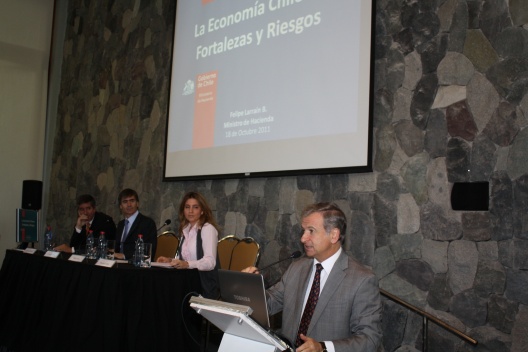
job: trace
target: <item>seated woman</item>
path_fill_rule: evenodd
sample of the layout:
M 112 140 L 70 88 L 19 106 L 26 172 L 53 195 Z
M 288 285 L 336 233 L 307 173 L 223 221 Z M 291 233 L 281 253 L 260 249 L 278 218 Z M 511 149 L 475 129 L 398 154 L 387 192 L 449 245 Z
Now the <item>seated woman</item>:
M 218 271 L 219 263 L 217 255 L 218 233 L 218 226 L 213 218 L 211 210 L 205 199 L 200 193 L 194 192 L 188 192 L 183 198 L 179 207 L 179 233 L 181 237 L 179 248 L 175 258 L 159 257 L 157 262 L 169 263 L 174 267 L 180 269 L 199 269 L 204 298 L 205 297 L 215 299 L 219 297 L 218 278 Z

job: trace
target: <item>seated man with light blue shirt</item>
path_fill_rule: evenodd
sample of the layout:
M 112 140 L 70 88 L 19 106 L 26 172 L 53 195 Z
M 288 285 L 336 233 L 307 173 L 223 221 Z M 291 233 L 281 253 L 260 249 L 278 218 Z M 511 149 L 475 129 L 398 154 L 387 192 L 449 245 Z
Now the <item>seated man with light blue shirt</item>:
M 124 189 L 118 196 L 119 207 L 124 217 L 125 218 L 118 223 L 116 233 L 116 250 L 115 257 L 118 259 L 131 259 L 135 251 L 135 244 L 140 234 L 143 236 L 143 242 L 152 244 L 152 255 L 156 253 L 157 239 L 157 232 L 156 225 L 153 219 L 144 215 L 139 212 L 139 198 L 137 192 L 131 189 Z
M 286 271 L 279 282 L 266 291 L 269 313 L 272 315 L 282 311 L 282 327 L 280 333 L 294 345 L 296 351 L 335 351 L 339 352 L 352 351 L 376 351 L 381 341 L 381 306 L 378 281 L 373 272 L 348 256 L 342 247 L 345 237 L 347 220 L 341 209 L 334 204 L 328 203 L 318 203 L 306 207 L 301 214 L 303 234 L 300 238 L 307 256 L 292 263 Z M 249 267 L 243 271 L 259 273 L 257 267 Z

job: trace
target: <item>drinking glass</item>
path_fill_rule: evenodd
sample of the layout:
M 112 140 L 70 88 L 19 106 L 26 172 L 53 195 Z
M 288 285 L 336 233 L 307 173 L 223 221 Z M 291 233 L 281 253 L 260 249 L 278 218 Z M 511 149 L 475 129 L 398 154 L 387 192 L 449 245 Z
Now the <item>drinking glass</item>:
M 115 248 L 115 240 L 107 240 L 107 259 L 114 260 Z
M 152 244 L 150 243 L 144 243 L 144 252 L 143 259 L 141 262 L 141 267 L 151 268 L 152 248 Z

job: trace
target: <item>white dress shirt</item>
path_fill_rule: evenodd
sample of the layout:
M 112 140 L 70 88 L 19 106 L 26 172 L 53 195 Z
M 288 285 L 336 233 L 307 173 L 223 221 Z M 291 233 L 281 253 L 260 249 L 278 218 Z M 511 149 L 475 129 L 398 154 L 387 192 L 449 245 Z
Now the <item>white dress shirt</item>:
M 329 275 L 334 265 L 342 252 L 342 247 L 336 253 L 321 263 L 314 258 L 313 264 L 313 268 L 308 282 L 310 283 L 307 288 L 304 299 L 304 307 L 308 299 L 314 277 L 316 270 L 316 264 L 320 263 L 323 267 L 320 276 L 320 293 L 323 289 Z M 334 344 L 330 341 L 324 341 L 328 352 L 335 352 Z

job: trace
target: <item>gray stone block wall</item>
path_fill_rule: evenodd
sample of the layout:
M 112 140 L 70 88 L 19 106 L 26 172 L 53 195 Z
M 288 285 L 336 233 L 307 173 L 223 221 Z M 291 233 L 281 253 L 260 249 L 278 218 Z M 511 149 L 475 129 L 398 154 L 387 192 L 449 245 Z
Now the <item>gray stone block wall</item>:
M 225 235 L 252 236 L 261 244 L 261 266 L 301 249 L 299 241 L 299 213 L 305 205 L 317 201 L 334 201 L 347 213 L 350 232 L 346 240 L 345 249 L 377 273 L 382 288 L 439 317 L 480 341 L 478 347 L 471 347 L 439 328 L 431 327 L 429 351 L 526 351 L 528 310 L 528 94 L 528 2 L 524 0 L 378 0 L 376 9 L 373 173 L 361 174 L 336 174 L 247 179 L 162 182 L 165 136 L 175 3 L 171 0 L 143 1 L 138 0 L 102 1 L 70 0 L 63 57 L 62 78 L 52 164 L 52 180 L 47 221 L 67 243 L 76 216 L 75 199 L 78 194 L 91 193 L 98 199 L 98 209 L 120 219 L 116 196 L 126 186 L 138 190 L 141 210 L 161 224 L 169 217 L 175 230 L 179 200 L 186 191 L 195 190 L 205 194 Z M 420 319 L 387 301 L 384 307 L 384 350 L 389 351 L 412 351 L 421 349 Z M 454 181 L 490 181 L 490 210 L 486 212 L 451 211 L 450 191 Z M 276 281 L 288 263 L 271 268 L 266 279 Z

